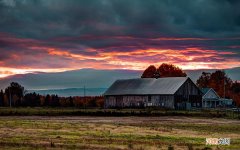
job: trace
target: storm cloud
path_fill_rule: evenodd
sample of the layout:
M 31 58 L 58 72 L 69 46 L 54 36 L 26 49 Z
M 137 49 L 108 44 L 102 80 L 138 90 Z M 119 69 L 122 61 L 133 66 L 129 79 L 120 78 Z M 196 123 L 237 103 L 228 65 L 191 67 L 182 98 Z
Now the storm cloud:
M 114 69 L 118 68 L 137 69 L 143 69 L 150 64 L 158 64 L 164 62 L 174 63 L 185 69 L 218 68 L 228 68 L 240 66 L 240 1 L 236 0 L 161 0 L 62 0 L 0 0 L 0 68 L 5 72 L 14 69 L 18 69 L 46 71 L 56 71 L 84 68 L 95 68 Z

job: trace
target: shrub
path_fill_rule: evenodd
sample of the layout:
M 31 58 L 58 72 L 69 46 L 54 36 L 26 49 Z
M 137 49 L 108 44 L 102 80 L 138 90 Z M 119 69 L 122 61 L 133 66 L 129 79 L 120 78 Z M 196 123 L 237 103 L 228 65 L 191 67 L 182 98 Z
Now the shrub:
M 174 147 L 171 145 L 169 145 L 168 148 L 168 150 L 174 150 Z

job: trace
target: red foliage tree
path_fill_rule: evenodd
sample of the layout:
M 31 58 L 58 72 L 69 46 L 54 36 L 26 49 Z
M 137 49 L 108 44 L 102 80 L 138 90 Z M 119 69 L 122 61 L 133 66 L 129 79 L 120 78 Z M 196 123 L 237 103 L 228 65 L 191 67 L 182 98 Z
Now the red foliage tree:
M 224 71 L 218 70 L 212 73 L 208 73 L 204 72 L 202 74 L 197 81 L 197 85 L 201 88 L 207 88 L 205 87 L 212 88 L 217 92 L 219 96 L 224 97 L 224 96 L 228 98 L 230 97 L 230 89 L 232 85 L 232 80 L 228 77 L 227 76 Z M 225 88 L 224 86 L 225 83 Z M 225 90 L 225 94 L 224 92 Z
M 232 80 L 228 77 L 227 76 L 224 71 L 218 70 L 216 72 L 212 73 L 210 78 L 209 87 L 211 87 L 220 95 L 218 96 L 230 98 L 230 89 L 232 85 Z M 224 92 L 225 90 L 225 94 Z
M 155 74 L 157 73 L 157 69 L 154 65 L 150 65 L 143 73 L 141 77 L 142 78 L 155 78 Z
M 235 101 L 238 107 L 239 105 L 240 107 L 240 82 L 235 81 L 232 85 L 231 90 L 231 94 L 234 101 L 235 99 Z
M 151 65 L 144 71 L 141 77 L 142 78 L 157 78 L 161 77 L 159 78 L 168 77 L 186 77 L 187 75 L 183 70 L 176 66 L 175 65 L 163 63 L 163 64 L 160 65 L 158 69 L 155 66 Z
M 160 65 L 158 69 L 159 74 L 160 72 L 160 77 L 185 77 L 188 75 L 184 72 L 183 71 L 183 70 L 176 66 L 172 64 L 168 64 L 164 63 Z

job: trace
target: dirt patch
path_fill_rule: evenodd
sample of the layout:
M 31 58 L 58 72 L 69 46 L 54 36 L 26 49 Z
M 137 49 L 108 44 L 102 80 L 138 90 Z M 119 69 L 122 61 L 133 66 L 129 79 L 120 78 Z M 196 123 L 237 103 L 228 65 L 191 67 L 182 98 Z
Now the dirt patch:
M 94 117 L 86 116 L 88 117 L 80 116 L 79 117 L 73 116 L 48 116 L 50 117 L 44 116 L 11 116 L 10 118 L 12 119 L 32 120 L 44 120 L 48 121 L 52 120 L 57 121 L 68 121 L 75 122 L 94 123 L 143 123 L 185 123 L 204 124 L 240 124 L 240 120 L 227 119 L 215 118 L 210 119 L 206 118 L 194 118 L 190 117 L 174 116 L 149 117 Z M 6 116 L 0 116 L 0 119 L 10 119 Z

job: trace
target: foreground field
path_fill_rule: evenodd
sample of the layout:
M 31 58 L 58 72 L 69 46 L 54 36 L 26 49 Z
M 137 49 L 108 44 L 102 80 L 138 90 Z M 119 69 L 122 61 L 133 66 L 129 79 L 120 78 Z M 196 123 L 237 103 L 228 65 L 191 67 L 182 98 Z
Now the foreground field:
M 137 149 L 141 150 L 146 149 L 171 149 L 172 146 L 175 149 L 206 149 L 240 149 L 240 120 L 218 119 L 214 119 L 166 116 L 158 117 L 71 117 L 67 116 L 63 117 L 25 116 L 6 116 L 4 117 L 0 117 L 0 149 L 14 149 L 18 148 L 25 149 L 51 149 L 115 149 Z M 205 145 L 205 137 L 231 138 L 231 145 L 229 146 L 210 147 Z

